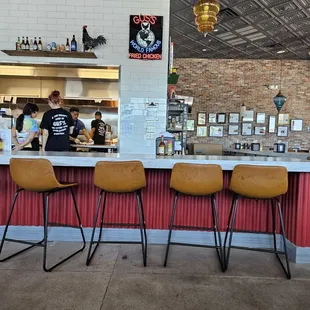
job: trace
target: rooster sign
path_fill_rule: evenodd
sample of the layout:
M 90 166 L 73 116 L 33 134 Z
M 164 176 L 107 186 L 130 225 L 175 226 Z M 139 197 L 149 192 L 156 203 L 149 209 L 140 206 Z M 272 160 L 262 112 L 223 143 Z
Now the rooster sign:
M 97 47 L 98 45 L 102 45 L 106 44 L 106 40 L 104 36 L 102 35 L 100 35 L 96 38 L 92 38 L 88 33 L 87 29 L 87 25 L 84 25 L 83 28 L 83 38 L 82 40 L 84 48 L 84 52 L 91 52 L 93 48 Z

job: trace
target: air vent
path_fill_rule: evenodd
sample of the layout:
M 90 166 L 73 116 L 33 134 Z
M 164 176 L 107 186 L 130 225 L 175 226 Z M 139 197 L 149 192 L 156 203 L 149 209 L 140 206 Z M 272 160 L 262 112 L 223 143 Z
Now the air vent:
M 218 17 L 218 22 L 223 21 L 227 22 L 228 21 L 239 17 L 239 15 L 231 9 L 230 8 L 227 8 L 223 9 L 219 12 Z

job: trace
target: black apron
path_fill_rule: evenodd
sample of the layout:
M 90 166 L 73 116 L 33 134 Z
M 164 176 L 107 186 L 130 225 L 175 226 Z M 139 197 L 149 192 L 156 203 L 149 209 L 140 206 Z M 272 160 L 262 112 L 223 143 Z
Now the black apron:
M 79 133 L 79 131 L 77 127 L 78 122 L 76 121 L 74 121 L 74 128 L 72 134 L 70 136 L 75 139 L 78 137 Z M 77 151 L 77 148 L 75 147 L 70 147 L 70 151 Z M 73 144 L 77 144 L 74 141 L 70 141 L 72 145 Z

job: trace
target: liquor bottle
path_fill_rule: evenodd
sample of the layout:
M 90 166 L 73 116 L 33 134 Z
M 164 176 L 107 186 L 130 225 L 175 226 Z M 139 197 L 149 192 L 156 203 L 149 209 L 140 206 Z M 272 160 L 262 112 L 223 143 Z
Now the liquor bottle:
M 173 144 L 172 140 L 168 140 L 167 153 L 168 156 L 172 156 L 173 154 L 173 146 L 172 142 Z
M 26 50 L 30 50 L 30 46 L 29 42 L 28 37 L 26 37 L 26 41 L 25 48 Z
M 68 52 L 70 52 L 70 47 L 69 38 L 67 38 L 66 46 L 65 50 Z
M 36 37 L 34 39 L 33 50 L 36 51 L 38 50 L 38 45 Z
M 43 47 L 41 37 L 39 37 L 38 47 L 38 51 L 42 51 L 43 49 Z
M 164 137 L 162 134 L 161 139 L 161 141 L 158 148 L 159 150 L 159 155 L 164 156 L 165 154 L 165 146 Z
M 22 38 L 21 49 L 24 50 L 26 49 L 25 43 L 24 36 Z
M 29 50 L 32 51 L 34 50 L 34 43 L 32 39 L 31 38 L 29 46 Z
M 21 50 L 21 44 L 20 37 L 18 37 L 18 39 L 16 43 L 16 50 Z
M 75 38 L 75 35 L 73 35 L 73 39 L 71 41 L 71 52 L 76 52 L 77 50 L 77 42 Z

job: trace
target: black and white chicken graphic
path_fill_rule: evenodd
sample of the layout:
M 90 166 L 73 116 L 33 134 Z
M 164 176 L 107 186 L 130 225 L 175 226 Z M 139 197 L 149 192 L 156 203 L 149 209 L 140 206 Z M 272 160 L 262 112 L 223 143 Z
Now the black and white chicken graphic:
M 103 45 L 106 44 L 106 40 L 104 36 L 102 35 L 100 35 L 96 38 L 95 39 L 89 36 L 87 29 L 87 25 L 84 25 L 83 28 L 83 37 L 82 41 L 84 46 L 84 52 L 88 52 L 93 51 L 91 50 L 99 45 Z
M 151 31 L 151 27 L 150 23 L 141 23 L 141 29 L 138 33 L 136 39 L 137 43 L 142 47 L 144 48 L 151 47 L 155 42 L 155 36 L 152 30 Z

